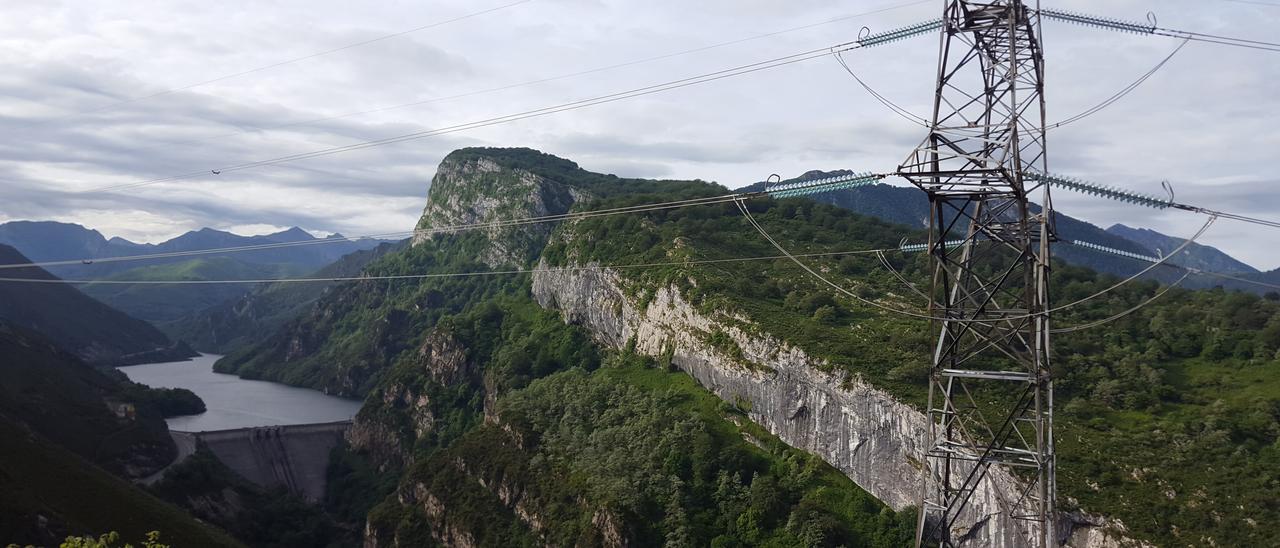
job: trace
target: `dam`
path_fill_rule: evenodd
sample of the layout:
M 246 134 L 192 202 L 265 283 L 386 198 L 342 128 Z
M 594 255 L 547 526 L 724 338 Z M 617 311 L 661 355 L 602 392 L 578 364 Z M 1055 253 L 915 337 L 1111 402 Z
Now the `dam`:
M 282 487 L 310 502 L 317 502 L 323 498 L 327 481 L 326 473 L 331 452 L 342 440 L 352 421 L 341 421 L 328 423 L 254 427 L 200 432 L 171 431 L 171 435 L 179 445 L 180 453 L 189 446 L 193 451 L 197 441 L 203 443 L 230 469 L 255 484 L 265 488 Z M 177 462 L 186 457 L 180 454 Z

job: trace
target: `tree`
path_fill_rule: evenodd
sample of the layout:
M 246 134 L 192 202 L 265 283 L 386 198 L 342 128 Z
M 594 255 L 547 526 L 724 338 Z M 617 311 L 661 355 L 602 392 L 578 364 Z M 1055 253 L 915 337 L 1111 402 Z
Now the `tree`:
M 126 543 L 120 546 L 120 534 L 114 531 L 95 537 L 89 535 L 78 537 L 72 536 L 67 538 L 60 544 L 60 548 L 134 548 L 134 544 Z M 156 531 L 147 532 L 145 540 L 140 544 L 140 548 L 170 548 L 169 546 L 160 542 L 160 533 Z M 9 548 L 16 548 L 16 545 L 10 545 Z

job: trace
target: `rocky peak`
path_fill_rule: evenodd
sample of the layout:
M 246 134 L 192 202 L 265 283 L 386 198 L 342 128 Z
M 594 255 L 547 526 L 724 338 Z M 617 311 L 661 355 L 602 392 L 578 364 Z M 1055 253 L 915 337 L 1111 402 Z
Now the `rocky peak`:
M 511 161 L 499 154 L 487 154 L 488 149 L 463 149 L 450 154 L 442 161 L 431 184 L 428 200 L 413 240 L 415 246 L 441 234 L 457 233 L 457 226 L 566 213 L 575 201 L 587 198 L 588 194 L 565 183 L 536 173 Z M 491 227 L 482 230 L 489 242 L 479 259 L 490 266 L 509 265 L 523 266 L 530 263 L 547 240 L 554 226 L 551 222 L 519 226 Z

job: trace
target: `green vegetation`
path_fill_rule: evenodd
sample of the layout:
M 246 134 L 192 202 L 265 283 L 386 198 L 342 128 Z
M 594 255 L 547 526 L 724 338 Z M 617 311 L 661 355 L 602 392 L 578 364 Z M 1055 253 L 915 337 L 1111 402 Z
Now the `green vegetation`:
M 165 418 L 186 415 L 200 414 L 206 412 L 206 406 L 202 399 L 190 390 L 182 388 L 153 388 L 142 384 L 129 382 L 125 385 L 124 394 L 126 398 L 138 404 L 144 405 L 156 410 Z
M 144 538 L 151 530 L 165 531 L 165 541 L 176 546 L 240 546 L 221 532 L 197 521 L 180 509 L 161 500 L 53 444 L 33 436 L 28 432 L 0 418 L 0 487 L 0 537 L 10 541 L 40 545 L 55 543 L 62 537 L 48 538 L 49 533 L 64 535 L 74 531 L 119 531 L 123 538 Z M 39 516 L 45 516 L 45 525 L 41 526 Z
M 656 361 L 631 354 L 598 353 L 581 333 L 525 298 L 502 297 L 440 321 L 440 328 L 463 342 L 476 362 L 485 364 L 483 389 L 505 394 L 495 402 L 502 427 L 485 423 L 481 387 L 474 383 L 446 386 L 432 380 L 420 365 L 402 361 L 368 400 L 361 417 L 396 424 L 403 443 L 415 446 L 416 461 L 401 483 L 401 491 L 430 496 L 447 509 L 444 516 L 429 517 L 391 497 L 370 514 L 373 526 L 409 544 L 432 544 L 431 533 L 462 531 L 482 546 L 570 545 L 578 542 L 597 543 L 611 531 L 640 545 L 791 546 L 899 546 L 909 541 L 915 523 L 911 513 L 895 514 L 815 456 L 790 448 L 706 391 L 685 374 L 661 370 Z M 432 430 L 416 440 L 409 413 L 397 404 L 385 405 L 384 390 L 407 386 L 420 387 L 436 420 Z M 518 493 L 523 518 L 499 493 Z
M 1166 546 L 1210 537 L 1220 544 L 1249 545 L 1280 537 L 1278 525 L 1255 517 L 1280 508 L 1280 391 L 1280 307 L 1273 299 L 1220 290 L 1176 290 L 1128 317 L 1097 329 L 1059 335 L 1055 341 L 1059 420 L 1059 486 L 1065 504 L 1122 520 L 1136 537 Z M 826 361 L 832 369 L 881 385 L 905 400 L 922 404 L 931 338 L 924 322 L 884 313 L 827 290 L 788 260 L 621 270 L 633 287 L 675 286 L 706 314 L 739 313 L 753 320 L 749 328 L 781 338 Z M 775 254 L 734 209 L 717 206 L 579 221 L 544 254 L 558 262 L 645 263 L 667 257 L 696 259 Z M 895 247 L 903 230 L 804 200 L 755 202 L 752 214 L 795 254 Z M 923 301 L 882 268 L 872 255 L 806 260 L 858 295 L 893 305 L 913 305 Z M 1090 303 L 1059 314 L 1055 327 L 1075 325 L 1107 317 L 1143 302 L 1160 289 L 1154 282 L 1130 284 Z M 1058 303 L 1075 301 L 1116 284 L 1118 278 L 1056 263 L 1051 287 Z M 890 253 L 891 263 L 920 288 L 927 287 L 925 257 Z M 603 203 L 601 207 L 627 204 L 630 198 Z
M 91 536 L 75 537 L 69 537 L 61 543 L 60 548 L 133 548 L 133 544 L 127 543 L 120 545 L 120 535 L 113 531 L 96 537 Z M 138 546 L 142 548 L 170 548 L 170 545 L 160 543 L 160 533 L 156 531 L 150 531 Z
M 582 334 L 531 302 L 528 275 L 363 282 L 337 288 L 279 332 L 219 363 L 219 369 L 368 397 L 360 418 L 389 432 L 399 453 L 354 452 L 343 465 L 362 472 L 338 497 L 353 514 L 384 497 L 368 514 L 378 537 L 421 546 L 460 533 L 486 545 L 572 544 L 615 532 L 643 543 L 682 542 L 703 545 L 898 544 L 911 519 L 872 502 L 845 478 L 784 447 L 739 414 L 750 402 L 719 403 L 681 374 L 668 372 L 670 355 L 655 365 L 630 354 L 595 349 Z M 1131 536 L 1160 545 L 1267 545 L 1280 537 L 1280 523 L 1257 517 L 1277 513 L 1280 469 L 1280 302 L 1222 291 L 1177 291 L 1105 328 L 1057 336 L 1059 486 L 1063 503 L 1124 521 Z M 887 313 L 830 291 L 786 259 L 621 269 L 628 297 L 645 304 L 659 287 L 674 287 L 701 312 L 752 333 L 779 338 L 804 350 L 829 371 L 875 384 L 907 402 L 922 405 L 932 336 L 925 322 Z M 551 265 L 671 262 L 777 255 L 729 204 L 580 220 L 521 242 Z M 753 215 L 794 253 L 834 253 L 896 247 L 903 236 L 922 242 L 923 234 L 806 200 L 751 201 Z M 584 172 L 569 162 L 523 150 L 468 149 L 449 156 L 456 162 L 485 156 L 506 167 L 519 166 L 591 197 L 574 206 L 583 210 L 720 194 L 724 188 L 701 182 L 643 182 Z M 441 237 L 376 261 L 365 270 L 374 275 L 487 271 L 476 259 L 495 244 L 483 233 Z M 875 255 L 847 253 L 805 260 L 851 292 L 886 305 L 918 307 L 924 299 L 883 268 Z M 1134 283 L 1058 315 L 1055 328 L 1101 319 L 1144 302 L 1159 289 L 1153 283 Z M 418 350 L 432 335 L 456 338 L 475 372 L 445 383 Z M 1056 263 L 1051 286 L 1057 302 L 1073 301 L 1116 283 L 1116 279 Z M 886 257 L 902 277 L 923 289 L 928 278 L 926 257 L 893 252 Z M 371 470 L 404 471 L 391 495 Z M 734 356 L 733 339 L 711 332 L 706 342 Z M 767 489 L 777 506 L 757 505 L 750 493 Z
M 148 474 L 172 460 L 176 452 L 160 412 L 150 401 L 134 398 L 146 394 L 118 373 L 110 374 L 89 366 L 35 334 L 0 324 L 0 408 L 0 419 L 7 419 L 112 472 L 124 474 Z
M 253 288 L 253 284 L 161 285 L 86 284 L 81 291 L 131 316 L 159 324 L 171 322 L 195 312 L 241 296 Z M 308 270 L 297 264 L 259 264 L 246 262 L 229 257 L 194 258 L 183 262 L 138 267 L 107 276 L 106 280 L 169 280 L 264 279 L 306 274 Z

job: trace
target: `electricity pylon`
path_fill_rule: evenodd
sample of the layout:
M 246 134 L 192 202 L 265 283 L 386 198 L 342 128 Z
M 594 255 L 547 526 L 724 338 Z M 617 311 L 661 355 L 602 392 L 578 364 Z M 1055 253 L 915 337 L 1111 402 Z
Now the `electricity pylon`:
M 1039 11 L 1020 0 L 945 0 L 934 108 L 929 134 L 897 171 L 928 194 L 931 206 L 930 254 L 933 273 L 930 314 L 939 333 L 931 370 L 928 409 L 929 427 L 916 545 L 960 546 L 966 535 L 960 515 L 993 466 L 1010 468 L 1023 487 L 1014 492 L 998 492 L 1001 512 L 1018 524 L 1020 538 L 1036 547 L 1056 546 L 1052 379 L 1050 372 L 1048 272 L 1053 231 L 1049 187 L 1028 174 L 1046 173 L 1045 114 Z M 1039 193 L 1039 209 L 1030 204 L 1031 194 Z

